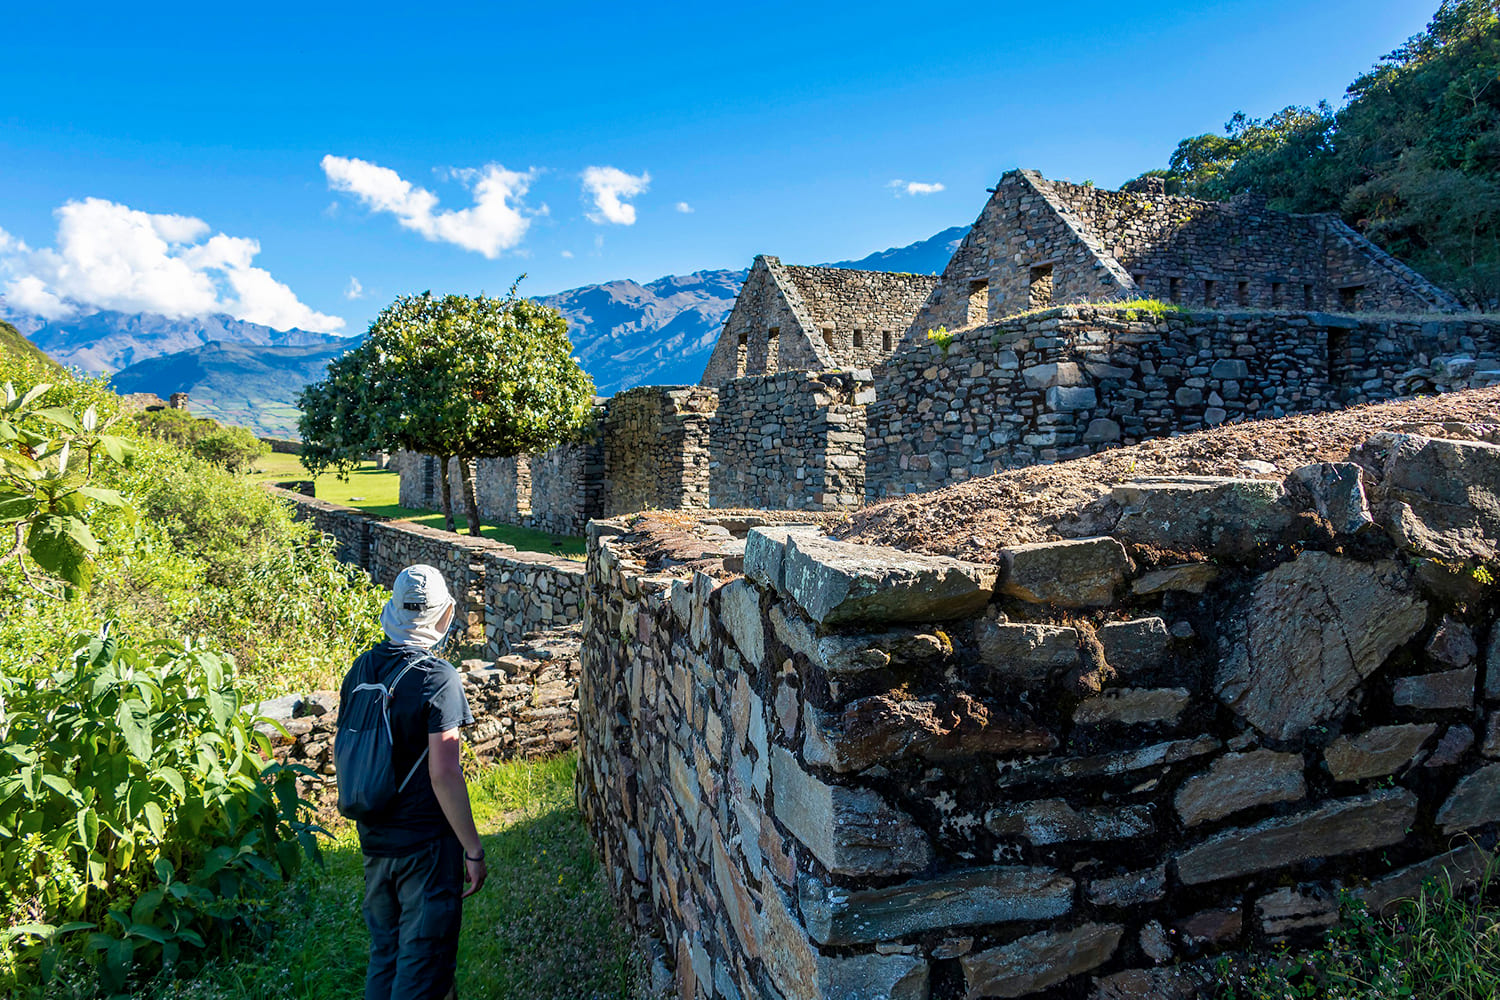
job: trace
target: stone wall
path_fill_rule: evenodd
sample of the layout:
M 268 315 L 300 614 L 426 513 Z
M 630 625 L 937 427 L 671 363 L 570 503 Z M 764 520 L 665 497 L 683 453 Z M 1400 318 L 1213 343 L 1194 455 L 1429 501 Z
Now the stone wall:
M 541 455 L 530 457 L 532 501 L 527 526 L 555 534 L 582 536 L 589 520 L 603 515 L 605 508 L 605 466 L 603 442 L 596 433 L 584 442 L 560 445 Z
M 687 509 L 707 507 L 709 500 L 709 468 L 708 447 L 709 423 L 717 407 L 717 392 L 699 387 L 642 387 L 622 392 L 611 399 L 603 419 L 605 478 L 605 514 L 611 515 L 648 509 Z
M 743 578 L 728 563 L 652 564 L 650 524 L 633 536 L 618 522 L 591 528 L 580 696 L 580 804 L 622 911 L 665 945 L 683 997 L 792 1000 L 856 997 L 1194 997 L 1221 953 L 1308 945 L 1337 919 L 1339 892 L 1348 890 L 1378 911 L 1444 872 L 1463 883 L 1491 860 L 1500 823 L 1500 645 L 1494 598 L 1467 568 L 1500 560 L 1500 446 L 1383 433 L 1346 464 L 1314 465 L 1277 480 L 1145 479 L 1115 488 L 1115 525 L 1107 535 L 1012 547 L 991 566 L 830 541 L 810 529 L 752 528 L 743 550 Z
M 937 342 L 911 342 L 876 373 L 876 400 L 868 409 L 866 499 L 926 490 L 999 470 L 1075 457 L 1113 446 L 1244 419 L 1270 417 L 1398 397 L 1424 388 L 1425 370 L 1440 357 L 1464 354 L 1494 369 L 1500 360 L 1500 322 L 1480 316 L 1391 319 L 1310 313 L 1145 312 L 1088 306 L 1068 307 L 956 333 L 945 352 Z
M 494 524 L 526 525 L 531 514 L 531 493 L 530 456 L 480 459 L 476 461 L 476 498 L 482 522 Z
M 465 651 L 494 662 L 532 634 L 564 628 L 581 621 L 583 564 L 548 554 L 525 552 L 487 538 L 474 538 L 366 513 L 271 487 L 271 492 L 289 503 L 298 519 L 310 521 L 315 529 L 334 538 L 339 559 L 367 570 L 375 582 L 388 588 L 402 568 L 420 562 L 440 570 L 458 605 L 456 615 L 464 627 Z
M 822 341 L 832 362 L 830 367 L 863 369 L 876 365 L 890 355 L 938 281 L 937 276 L 855 270 L 843 268 L 782 265 L 797 289 L 812 327 L 807 334 Z
M 865 492 L 865 408 L 874 397 L 871 372 L 865 371 L 792 372 L 733 380 L 721 388 L 719 408 L 710 426 L 710 506 L 717 508 L 848 510 L 862 505 Z

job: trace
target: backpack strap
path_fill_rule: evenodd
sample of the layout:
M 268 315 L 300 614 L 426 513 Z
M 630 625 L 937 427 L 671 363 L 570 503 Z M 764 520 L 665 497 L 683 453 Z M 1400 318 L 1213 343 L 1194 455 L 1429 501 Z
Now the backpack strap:
M 394 697 L 396 689 L 404 675 L 413 668 L 431 659 L 436 659 L 429 654 L 413 659 L 403 666 L 389 686 L 389 690 L 385 695 L 385 702 L 383 706 L 383 711 L 389 736 L 389 703 Z M 410 782 L 428 756 L 430 746 L 424 746 L 421 753 L 405 778 L 397 788 L 397 795 L 401 794 Z

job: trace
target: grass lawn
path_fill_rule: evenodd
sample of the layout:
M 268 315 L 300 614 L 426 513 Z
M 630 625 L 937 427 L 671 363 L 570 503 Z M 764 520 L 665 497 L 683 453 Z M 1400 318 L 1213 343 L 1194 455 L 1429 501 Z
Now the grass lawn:
M 444 517 L 440 512 L 406 508 L 399 506 L 399 477 L 396 473 L 376 468 L 373 463 L 367 463 L 351 473 L 348 480 L 341 480 L 333 474 L 325 474 L 314 479 L 317 498 L 440 529 L 444 528 Z M 580 560 L 585 557 L 585 540 L 576 536 L 561 536 L 513 525 L 485 525 L 482 529 L 483 536 L 511 545 L 522 551 L 549 552 Z M 289 480 L 307 480 L 309 476 L 296 455 L 272 453 L 261 457 L 249 479 L 271 483 Z M 461 516 L 456 519 L 458 531 L 467 530 L 467 519 Z
M 471 795 L 489 862 L 489 878 L 483 890 L 466 901 L 459 955 L 458 996 L 466 1000 L 620 1000 L 644 996 L 646 977 L 632 952 L 628 932 L 616 916 L 604 877 L 572 799 L 576 758 L 568 754 L 545 762 L 501 764 L 484 770 L 471 784 Z M 360 909 L 363 890 L 362 861 L 352 824 L 339 822 L 325 848 L 327 869 L 302 876 L 276 902 L 270 919 L 274 936 L 259 948 L 244 948 L 230 960 L 217 960 L 187 981 L 157 984 L 142 995 L 153 1000 L 353 1000 L 361 998 L 368 939 Z

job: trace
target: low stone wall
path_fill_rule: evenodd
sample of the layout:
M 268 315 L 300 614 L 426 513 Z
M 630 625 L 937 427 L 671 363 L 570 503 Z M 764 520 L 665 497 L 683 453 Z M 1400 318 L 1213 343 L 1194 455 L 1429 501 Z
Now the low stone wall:
M 938 342 L 910 343 L 875 374 L 876 401 L 868 409 L 866 499 L 922 491 L 1002 470 L 1077 457 L 1107 448 L 1234 421 L 1332 409 L 1356 403 L 1397 398 L 1423 388 L 1419 375 L 1436 358 L 1462 351 L 1494 368 L 1500 355 L 1500 321 L 1478 317 L 1406 320 L 1310 313 L 1150 313 L 1079 306 L 957 332 L 945 350 Z
M 610 400 L 602 422 L 605 470 L 605 514 L 612 515 L 650 509 L 691 509 L 709 506 L 708 424 L 717 406 L 717 393 L 710 388 L 682 387 L 642 387 L 621 392 Z
M 720 404 L 710 426 L 710 505 L 715 508 L 846 510 L 860 506 L 864 500 L 866 406 L 875 399 L 871 371 L 790 372 L 732 380 L 720 388 Z
M 290 503 L 299 519 L 310 521 L 317 530 L 334 538 L 339 559 L 367 570 L 376 582 L 388 588 L 402 568 L 417 563 L 432 565 L 442 573 L 459 606 L 456 613 L 465 627 L 465 642 L 470 652 L 493 661 L 505 655 L 527 635 L 566 627 L 581 621 L 583 564 L 547 554 L 524 552 L 487 538 L 474 538 L 375 515 L 271 487 L 271 492 Z
M 811 529 L 753 527 L 737 563 L 659 561 L 649 521 L 591 527 L 580 695 L 580 803 L 622 910 L 665 944 L 683 997 L 723 998 L 1136 997 L 1195 996 L 1216 956 L 1250 946 L 1304 946 L 1337 919 L 1339 890 L 1349 889 L 1379 910 L 1445 871 L 1463 882 L 1490 861 L 1500 823 L 1500 632 L 1482 567 L 1500 563 L 1500 446 L 1383 433 L 1349 463 L 1308 466 L 1282 481 L 1188 478 L 1138 481 L 1115 488 L 1108 534 L 1008 548 L 990 566 L 830 541 Z

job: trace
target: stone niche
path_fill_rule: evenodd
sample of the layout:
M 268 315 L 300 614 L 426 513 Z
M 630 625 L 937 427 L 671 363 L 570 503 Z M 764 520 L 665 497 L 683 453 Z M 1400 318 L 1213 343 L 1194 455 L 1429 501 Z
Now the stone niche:
M 1382 911 L 1438 874 L 1469 881 L 1490 861 L 1500 820 L 1500 766 L 1496 732 L 1500 646 L 1489 601 L 1454 608 L 1425 562 L 1500 536 L 1500 447 L 1405 437 L 1371 443 L 1387 464 L 1375 480 L 1351 466 L 1300 471 L 1295 491 L 1258 480 L 1137 481 L 1118 488 L 1119 524 L 1101 537 L 1014 547 L 981 564 L 833 541 L 814 528 L 761 526 L 690 565 L 654 562 L 651 522 L 598 522 L 591 528 L 580 693 L 580 803 L 622 912 L 662 946 L 682 997 L 802 1000 L 843 998 L 1195 996 L 1217 956 L 1252 947 L 1308 947 L 1336 918 L 1341 890 Z M 1308 523 L 1341 524 L 1335 539 L 1300 536 Z M 1160 552 L 1199 553 L 1202 562 L 1154 563 Z M 1449 499 L 1462 491 L 1473 508 L 1460 518 Z

